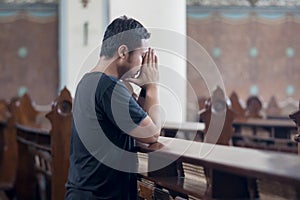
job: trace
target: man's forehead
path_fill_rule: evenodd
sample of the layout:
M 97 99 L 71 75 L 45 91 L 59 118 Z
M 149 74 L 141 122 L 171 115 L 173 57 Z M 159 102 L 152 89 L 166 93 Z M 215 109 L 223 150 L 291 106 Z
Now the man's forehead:
M 147 52 L 149 47 L 150 47 L 149 42 L 149 40 L 147 39 L 142 39 L 141 41 L 141 45 L 133 50 L 131 51 L 146 52 Z

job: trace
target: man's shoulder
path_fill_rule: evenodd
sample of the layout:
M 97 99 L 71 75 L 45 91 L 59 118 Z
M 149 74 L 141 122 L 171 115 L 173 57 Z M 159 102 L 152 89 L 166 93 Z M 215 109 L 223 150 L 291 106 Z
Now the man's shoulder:
M 96 92 L 98 94 L 96 95 L 101 97 L 104 94 L 113 94 L 111 93 L 118 94 L 122 94 L 127 96 L 128 95 L 127 93 L 129 92 L 126 86 L 123 82 L 123 81 L 115 77 L 109 76 L 105 74 L 102 74 L 98 82 Z
M 85 74 L 80 81 L 79 85 L 85 84 L 84 85 L 88 84 L 89 85 L 97 85 L 98 90 L 100 87 L 103 91 L 103 88 L 107 88 L 111 86 L 114 87 L 120 80 L 114 77 L 106 75 L 105 73 L 99 72 L 91 72 Z
M 124 85 L 121 80 L 116 78 L 117 77 L 109 76 L 103 73 L 99 78 L 98 85 L 98 89 L 102 90 L 109 89 L 113 90 L 116 86 L 122 86 Z

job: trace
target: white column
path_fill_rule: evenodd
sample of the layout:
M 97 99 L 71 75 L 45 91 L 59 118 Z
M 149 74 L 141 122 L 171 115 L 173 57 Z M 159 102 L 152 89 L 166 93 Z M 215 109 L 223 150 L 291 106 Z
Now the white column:
M 152 33 L 151 38 L 150 45 L 155 48 L 157 53 L 158 53 L 160 66 L 160 83 L 162 84 L 160 88 L 160 96 L 162 107 L 164 108 L 167 121 L 181 122 L 186 120 L 186 59 L 186 41 L 185 37 L 186 33 L 186 0 L 110 0 L 110 20 L 123 15 L 134 18 L 141 22 Z
M 97 0 L 89 1 L 86 7 L 84 8 L 81 0 L 61 0 L 60 3 L 59 13 L 60 18 L 59 33 L 59 52 L 60 86 L 59 90 L 66 86 L 71 92 L 74 97 L 77 82 L 81 75 L 94 65 L 97 61 L 97 60 L 86 62 L 86 60 L 92 52 L 99 55 L 98 50 L 94 51 L 101 43 L 103 35 L 104 29 L 108 22 L 108 0 Z M 85 66 L 87 64 L 90 66 Z

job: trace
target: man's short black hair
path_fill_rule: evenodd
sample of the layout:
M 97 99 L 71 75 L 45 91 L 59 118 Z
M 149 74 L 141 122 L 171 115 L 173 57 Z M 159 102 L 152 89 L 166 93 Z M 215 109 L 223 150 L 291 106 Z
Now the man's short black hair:
M 136 20 L 131 18 L 126 18 L 128 17 L 124 15 L 124 16 L 117 18 L 111 22 L 108 26 L 106 30 L 102 41 L 102 45 L 101 49 L 100 56 L 104 56 L 109 58 L 113 57 L 113 56 L 121 45 L 125 45 L 129 48 L 129 52 L 132 51 L 141 45 L 141 40 L 143 39 L 147 39 L 150 37 L 150 33 L 148 31 L 141 23 Z

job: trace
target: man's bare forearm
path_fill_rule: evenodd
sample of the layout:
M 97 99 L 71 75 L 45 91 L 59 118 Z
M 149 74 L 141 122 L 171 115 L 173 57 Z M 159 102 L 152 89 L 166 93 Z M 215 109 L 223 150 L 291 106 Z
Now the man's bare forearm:
M 146 91 L 146 95 L 144 101 L 143 109 L 146 111 L 156 127 L 157 132 L 159 135 L 161 128 L 161 117 L 159 99 L 159 92 L 157 84 L 149 84 L 145 89 Z

